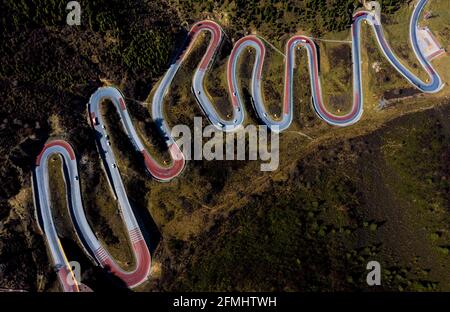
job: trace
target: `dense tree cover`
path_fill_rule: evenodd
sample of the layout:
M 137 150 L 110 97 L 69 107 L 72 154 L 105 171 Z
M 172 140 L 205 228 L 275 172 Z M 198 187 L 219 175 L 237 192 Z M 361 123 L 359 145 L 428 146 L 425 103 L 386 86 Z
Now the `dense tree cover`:
M 312 31 L 316 35 L 326 32 L 343 30 L 351 25 L 352 15 L 354 10 L 362 6 L 358 0 L 310 0 L 306 1 L 284 0 L 231 0 L 225 1 L 209 0 L 205 1 L 191 0 L 173 0 L 176 4 L 182 8 L 181 13 L 186 19 L 195 17 L 208 15 L 212 16 L 223 15 L 222 17 L 232 29 L 239 32 L 246 29 L 255 28 L 259 31 L 263 31 L 266 36 L 277 38 L 285 33 L 294 32 L 299 29 Z M 402 3 L 408 2 L 411 0 L 380 0 L 384 13 L 392 13 L 398 9 Z
M 123 64 L 129 70 L 136 72 L 150 70 L 152 76 L 160 73 L 159 69 L 167 64 L 171 55 L 171 48 L 174 44 L 174 39 L 177 32 L 173 27 L 169 19 L 164 19 L 164 5 L 160 5 L 155 11 L 156 4 L 149 1 L 138 1 L 134 0 L 124 1 L 115 0 L 111 1 L 101 0 L 94 0 L 81 3 L 81 25 L 70 30 L 86 33 L 94 32 L 108 37 L 112 43 L 109 47 L 109 52 L 115 63 Z M 62 31 L 67 30 L 66 19 L 67 11 L 65 7 L 68 2 L 57 0 L 24 0 L 20 1 L 6 0 L 2 5 L 2 17 L 1 22 L 4 35 L 8 36 L 20 31 L 30 31 L 34 29 L 40 29 L 47 27 L 55 31 Z M 61 43 L 56 45 L 61 48 Z M 158 11 L 162 11 L 161 15 Z

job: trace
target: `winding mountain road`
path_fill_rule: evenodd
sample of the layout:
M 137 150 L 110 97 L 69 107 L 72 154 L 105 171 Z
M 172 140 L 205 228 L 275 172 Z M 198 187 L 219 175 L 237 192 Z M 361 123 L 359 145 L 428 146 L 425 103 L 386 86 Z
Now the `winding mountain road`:
M 112 186 L 118 200 L 121 214 L 125 224 L 132 247 L 136 261 L 135 269 L 130 272 L 123 271 L 101 244 L 91 228 L 86 217 L 82 202 L 76 158 L 73 149 L 67 142 L 60 140 L 54 140 L 44 146 L 36 161 L 35 178 L 38 194 L 40 212 L 43 225 L 41 226 L 46 236 L 48 246 L 55 266 L 58 271 L 58 276 L 64 291 L 78 291 L 79 287 L 60 243 L 53 220 L 49 187 L 48 162 L 51 156 L 57 154 L 61 156 L 63 161 L 65 183 L 67 188 L 69 212 L 76 229 L 80 241 L 91 257 L 93 256 L 99 265 L 118 277 L 130 288 L 137 286 L 146 280 L 150 271 L 151 261 L 150 254 L 128 200 L 122 180 L 116 165 L 113 170 L 114 155 L 110 154 L 103 159 L 106 167 L 111 164 L 111 168 L 106 169 L 112 181 Z
M 36 187 L 36 203 L 49 250 L 64 291 L 80 291 L 59 240 L 53 220 L 49 188 L 48 160 L 51 155 L 60 154 L 63 161 L 70 213 L 81 243 L 89 254 L 94 257 L 97 263 L 124 281 L 128 287 L 135 287 L 146 280 L 150 272 L 151 262 L 150 253 L 130 205 L 116 162 L 107 131 L 100 112 L 100 105 L 104 99 L 110 99 L 117 109 L 124 129 L 136 150 L 143 155 L 146 168 L 153 177 L 160 181 L 169 181 L 180 174 L 185 165 L 185 157 L 171 135 L 170 128 L 165 120 L 163 106 L 164 99 L 177 72 L 202 32 L 209 32 L 211 36 L 206 52 L 194 74 L 192 82 L 192 90 L 203 111 L 212 124 L 223 131 L 234 131 L 242 126 L 246 116 L 240 92 L 237 75 L 238 60 L 244 50 L 250 48 L 256 51 L 252 74 L 251 91 L 257 115 L 263 123 L 275 131 L 283 131 L 289 127 L 293 119 L 293 75 L 295 64 L 295 52 L 297 47 L 304 47 L 307 51 L 314 109 L 319 117 L 331 125 L 340 126 L 352 125 L 361 119 L 363 111 L 363 101 L 361 68 L 360 31 L 362 21 L 367 21 L 372 28 L 378 43 L 384 55 L 396 70 L 415 87 L 426 93 L 438 92 L 444 85 L 439 76 L 419 47 L 417 35 L 418 21 L 427 0 L 419 0 L 414 9 L 410 22 L 410 39 L 415 55 L 429 76 L 429 82 L 424 82 L 410 72 L 396 56 L 386 41 L 379 18 L 373 11 L 360 11 L 354 14 L 351 27 L 353 71 L 353 102 L 349 112 L 338 116 L 327 109 L 323 100 L 320 80 L 317 48 L 312 38 L 306 36 L 296 35 L 288 40 L 285 50 L 284 94 L 282 114 L 277 120 L 270 116 L 264 103 L 261 89 L 262 71 L 265 54 L 265 45 L 259 37 L 253 35 L 244 37 L 235 43 L 228 61 L 227 70 L 228 88 L 234 115 L 229 119 L 222 118 L 211 102 L 204 88 L 205 76 L 223 40 L 223 31 L 219 25 L 211 21 L 204 21 L 194 24 L 189 34 L 184 48 L 165 74 L 154 93 L 152 105 L 152 116 L 167 144 L 172 160 L 170 166 L 162 166 L 147 151 L 132 123 L 126 107 L 124 97 L 118 89 L 111 87 L 101 87 L 91 97 L 88 105 L 89 115 L 97 140 L 97 144 L 110 184 L 119 204 L 121 215 L 127 230 L 136 261 L 135 270 L 128 272 L 122 270 L 107 251 L 101 244 L 89 225 L 83 208 L 78 177 L 77 161 L 72 147 L 65 141 L 55 140 L 48 143 L 37 158 L 34 178 Z

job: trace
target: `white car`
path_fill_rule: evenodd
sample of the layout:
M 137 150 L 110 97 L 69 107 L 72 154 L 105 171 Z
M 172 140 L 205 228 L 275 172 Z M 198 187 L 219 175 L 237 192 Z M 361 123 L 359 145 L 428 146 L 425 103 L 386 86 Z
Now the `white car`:
M 106 128 L 105 124 L 104 126 L 103 124 L 102 127 L 105 131 Z
M 107 144 L 109 146 L 111 146 L 111 143 L 108 139 Z

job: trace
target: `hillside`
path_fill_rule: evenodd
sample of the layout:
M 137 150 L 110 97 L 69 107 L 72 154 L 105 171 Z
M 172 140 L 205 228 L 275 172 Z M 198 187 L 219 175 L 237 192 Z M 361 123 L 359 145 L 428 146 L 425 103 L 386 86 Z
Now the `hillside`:
M 191 161 L 181 176 L 169 183 L 161 184 L 151 179 L 120 127 L 117 115 L 111 105 L 103 105 L 109 128 L 115 128 L 112 139 L 131 203 L 142 224 L 153 254 L 154 265 L 152 279 L 137 289 L 144 291 L 203 290 L 253 290 L 270 291 L 365 290 L 365 264 L 372 259 L 380 261 L 384 269 L 382 290 L 450 290 L 450 208 L 449 87 L 436 95 L 412 95 L 381 111 L 377 109 L 379 98 L 409 89 L 410 85 L 382 57 L 370 30 L 365 27 L 363 43 L 365 114 L 361 122 L 349 128 L 333 128 L 318 119 L 309 103 L 311 94 L 304 51 L 299 53 L 295 85 L 295 121 L 291 129 L 280 136 L 281 169 L 267 173 L 259 172 L 259 162 L 229 161 L 225 162 Z M 55 0 L 7 1 L 0 3 L 2 33 L 0 77 L 0 181 L 0 287 L 53 292 L 58 287 L 42 235 L 35 220 L 31 176 L 36 157 L 49 138 L 64 138 L 74 146 L 78 159 L 84 206 L 92 227 L 123 267 L 133 267 L 133 262 L 124 229 L 100 162 L 86 111 L 86 104 L 95 89 L 103 85 L 115 85 L 123 91 L 135 124 L 152 152 L 162 159 L 167 157 L 153 123 L 146 103 L 184 38 L 191 23 L 204 18 L 214 19 L 224 27 L 227 38 L 209 74 L 206 85 L 219 108 L 226 114 L 227 105 L 224 69 L 233 42 L 246 34 L 257 32 L 275 45 L 269 51 L 264 74 L 264 90 L 271 113 L 277 113 L 281 96 L 283 60 L 275 48 L 282 49 L 289 35 L 296 33 L 347 40 L 352 13 L 362 5 L 354 0 L 262 1 L 228 1 L 226 7 L 219 1 L 183 1 L 91 0 L 83 9 L 82 25 L 76 28 L 65 25 L 65 3 Z M 73 230 L 64 200 L 65 196 L 59 161 L 56 157 L 51 166 L 52 189 L 57 228 L 69 257 L 81 263 L 84 282 L 96 290 L 120 288 L 85 256 Z M 350 44 L 323 42 L 319 44 L 324 95 L 335 110 L 347 108 L 351 83 Z M 203 54 L 207 40 L 204 36 L 176 77 L 166 102 L 167 117 L 171 125 L 179 123 L 192 124 L 192 117 L 202 115 L 190 89 L 192 72 Z M 388 39 L 411 68 L 418 71 L 404 32 L 412 8 L 411 1 L 383 0 L 383 19 Z M 249 80 L 253 55 L 247 53 L 241 63 L 242 84 L 250 117 L 248 123 L 255 123 L 249 92 Z M 443 45 L 448 49 L 449 20 L 447 11 L 427 22 Z M 449 58 L 447 54 L 433 62 L 445 81 L 450 81 Z M 432 10 L 445 6 L 444 0 L 435 0 L 430 3 Z M 376 74 L 372 68 L 373 62 L 379 62 L 381 71 Z

